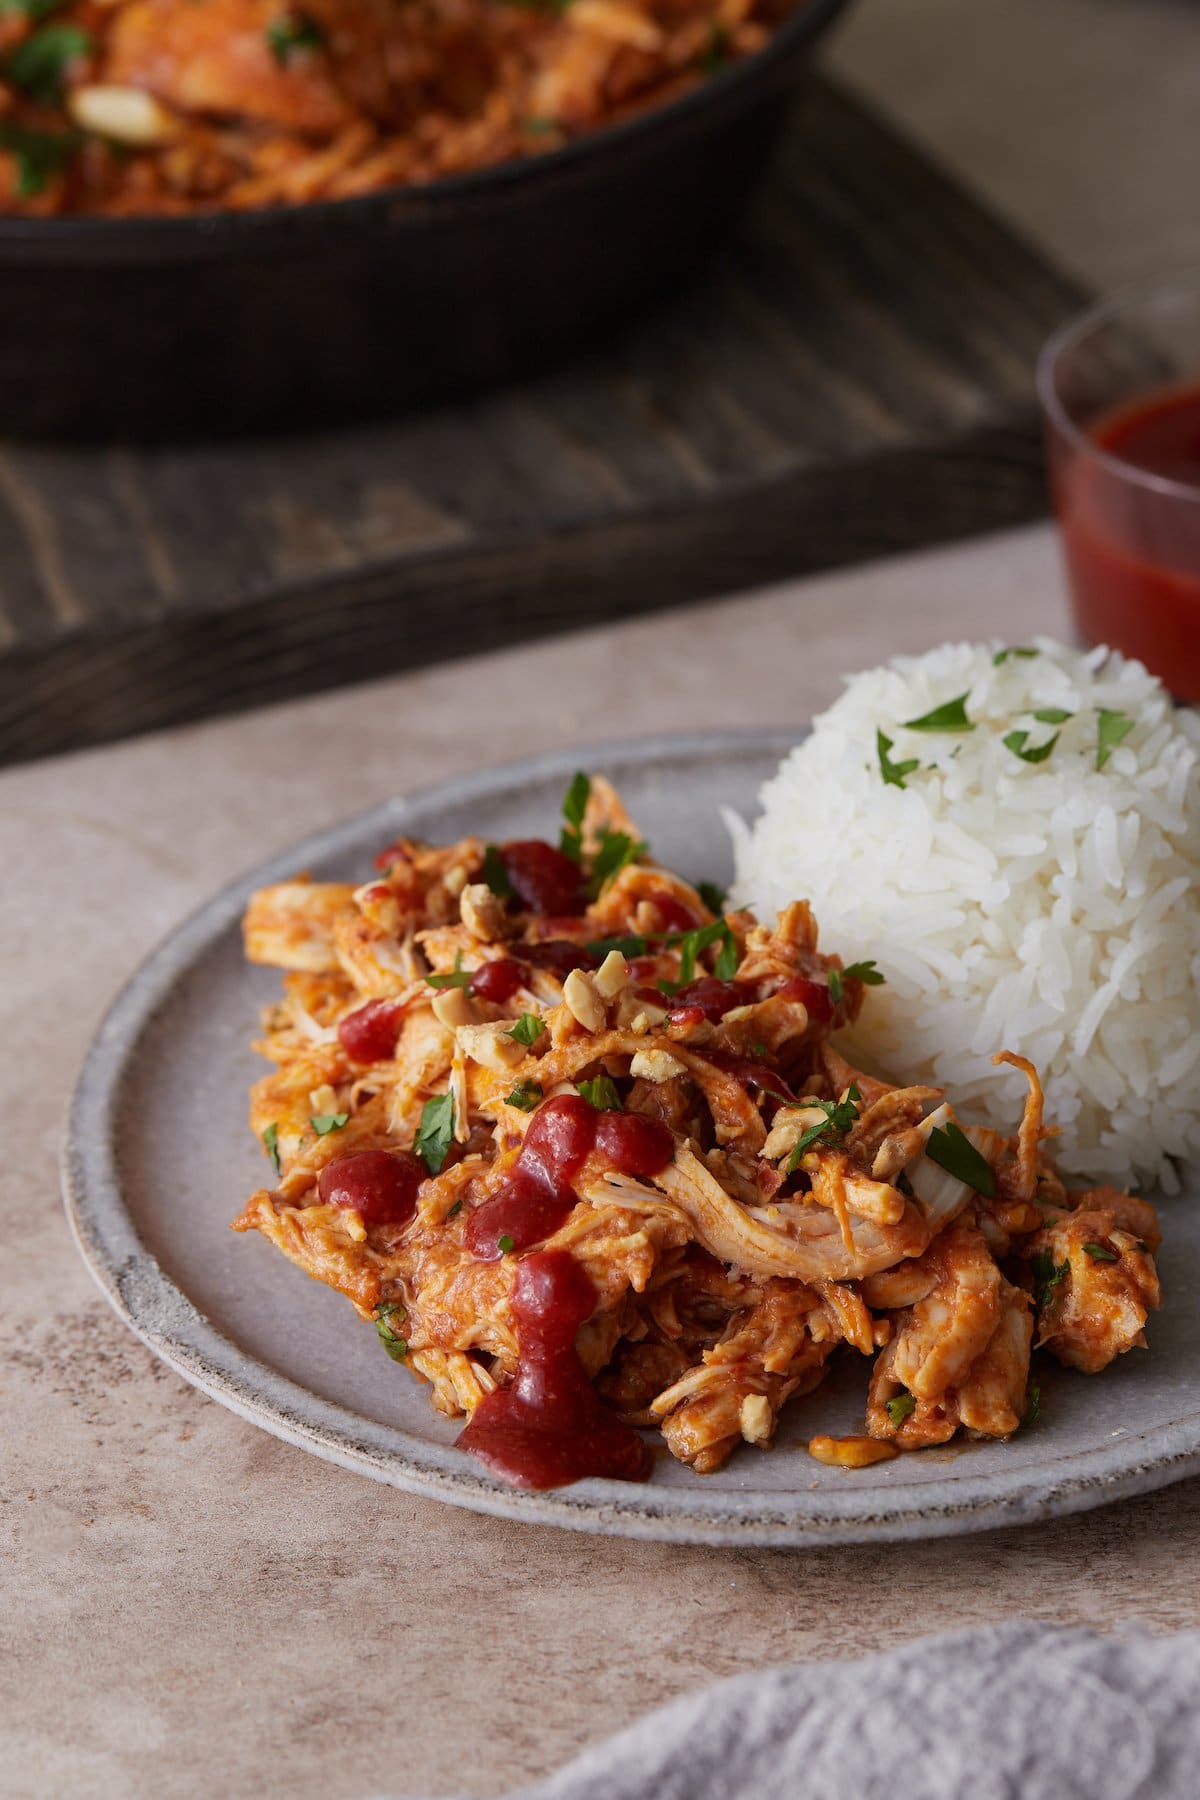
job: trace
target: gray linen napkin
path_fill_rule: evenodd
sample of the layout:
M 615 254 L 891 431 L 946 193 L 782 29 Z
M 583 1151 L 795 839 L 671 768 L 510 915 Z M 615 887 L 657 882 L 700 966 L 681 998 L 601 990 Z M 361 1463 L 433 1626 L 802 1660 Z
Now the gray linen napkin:
M 789 1667 L 741 1676 L 685 1698 L 590 1749 L 547 1781 L 510 1800 L 908 1800 L 1193 1800 L 1200 1794 L 1200 1631 L 1160 1638 L 1137 1633 L 1110 1640 L 1088 1631 L 1025 1622 L 948 1634 L 860 1660 Z

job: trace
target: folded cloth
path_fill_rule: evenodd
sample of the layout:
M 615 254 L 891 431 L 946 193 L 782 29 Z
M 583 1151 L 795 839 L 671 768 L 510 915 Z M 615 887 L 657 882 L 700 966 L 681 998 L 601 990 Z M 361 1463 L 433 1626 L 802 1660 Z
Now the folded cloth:
M 1088 1631 L 1022 1622 L 940 1636 L 859 1660 L 796 1666 L 739 1676 L 676 1702 L 590 1749 L 558 1773 L 510 1800 L 843 1800 L 1127 1800 L 1194 1800 L 1200 1793 L 1200 1631 L 1162 1638 L 1136 1633 L 1108 1639 Z

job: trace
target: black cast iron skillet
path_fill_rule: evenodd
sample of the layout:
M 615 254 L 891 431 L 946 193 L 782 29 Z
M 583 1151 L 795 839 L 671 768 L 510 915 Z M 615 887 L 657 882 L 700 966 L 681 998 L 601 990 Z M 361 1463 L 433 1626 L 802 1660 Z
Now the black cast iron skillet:
M 352 200 L 249 212 L 148 219 L 0 219 L 0 435 L 121 439 L 224 434 L 379 416 L 541 367 L 620 320 L 681 277 L 721 240 L 772 146 L 811 46 L 846 0 L 803 0 L 765 48 L 681 98 L 547 154 L 416 188 L 393 189 Z

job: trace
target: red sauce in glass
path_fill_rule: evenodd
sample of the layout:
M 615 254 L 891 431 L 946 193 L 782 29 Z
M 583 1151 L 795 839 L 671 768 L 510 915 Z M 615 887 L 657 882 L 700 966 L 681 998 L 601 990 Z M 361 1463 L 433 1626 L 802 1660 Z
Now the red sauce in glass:
M 390 1059 L 394 1054 L 406 1004 L 400 1001 L 381 999 L 371 1001 L 342 1019 L 337 1026 L 337 1036 L 342 1047 L 351 1060 L 361 1065 Z
M 638 1114 L 599 1113 L 580 1095 L 560 1095 L 539 1106 L 531 1121 L 512 1170 L 497 1193 L 472 1213 L 466 1232 L 467 1247 L 482 1260 L 495 1260 L 505 1253 L 499 1242 L 507 1239 L 506 1249 L 520 1251 L 551 1236 L 563 1224 L 577 1201 L 572 1181 L 593 1149 L 600 1151 L 615 1168 L 636 1177 L 648 1177 L 667 1165 L 674 1151 L 674 1139 L 668 1127 Z
M 318 1179 L 318 1191 L 322 1203 L 357 1211 L 366 1225 L 404 1223 L 415 1214 L 419 1185 L 428 1172 L 423 1162 L 409 1152 L 401 1151 L 365 1150 L 335 1159 L 323 1168 Z
M 594 1313 L 597 1295 L 586 1273 L 568 1252 L 559 1250 L 530 1255 L 519 1265 L 512 1302 L 519 1335 L 519 1361 L 513 1383 L 484 1397 L 457 1441 L 458 1447 L 476 1456 L 495 1476 L 519 1488 L 546 1489 L 592 1476 L 641 1481 L 649 1475 L 651 1458 L 640 1436 L 603 1407 L 574 1348 L 577 1330 Z
M 1057 440 L 1052 445 L 1056 500 L 1080 628 L 1089 641 L 1108 644 L 1141 659 L 1181 698 L 1200 701 L 1200 386 L 1161 390 L 1100 418 L 1088 435 L 1099 448 L 1144 471 L 1196 489 L 1195 499 L 1156 490 Z

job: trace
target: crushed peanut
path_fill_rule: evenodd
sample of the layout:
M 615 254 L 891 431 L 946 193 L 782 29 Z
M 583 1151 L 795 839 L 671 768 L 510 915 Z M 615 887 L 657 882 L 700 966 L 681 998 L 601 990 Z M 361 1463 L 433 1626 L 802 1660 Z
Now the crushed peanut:
M 650 54 L 660 50 L 664 41 L 663 31 L 655 22 L 633 8 L 620 4 L 620 0 L 575 0 L 571 18 L 583 29 L 612 42 L 623 44 Z
M 591 977 L 595 989 L 604 1000 L 612 1000 L 628 985 L 630 974 L 628 964 L 619 951 L 613 950 L 605 958 L 599 968 Z
M 436 991 L 431 1004 L 434 1015 L 443 1026 L 451 1031 L 479 1022 L 479 1013 L 463 989 L 455 987 Z
M 742 1437 L 746 1442 L 760 1444 L 769 1442 L 774 1426 L 773 1412 L 769 1401 L 764 1395 L 750 1394 L 743 1398 L 740 1409 L 739 1423 Z
M 493 942 L 502 935 L 503 914 L 499 899 L 485 883 L 473 883 L 463 887 L 460 898 L 460 915 L 463 924 L 473 937 L 484 943 Z
M 641 1035 L 666 1018 L 666 1009 L 658 1007 L 627 988 L 619 997 L 616 1015 L 616 1024 L 623 1029 L 630 1029 Z
M 597 991 L 593 978 L 583 970 L 575 969 L 568 974 L 563 986 L 563 999 L 570 1013 L 585 1030 L 594 1033 L 601 1031 L 606 1023 L 606 1011 L 604 1003 Z
M 143 89 L 113 84 L 87 84 L 74 89 L 67 97 L 67 107 L 75 124 L 82 129 L 134 148 L 152 148 L 171 143 L 182 131 L 181 121 Z
M 335 1114 L 339 1111 L 336 1092 L 332 1086 L 326 1083 L 310 1091 L 309 1098 L 310 1113 L 317 1116 Z
M 509 1023 L 504 1023 L 467 1025 L 459 1028 L 457 1035 L 457 1045 L 465 1056 L 496 1073 L 507 1073 L 524 1059 L 525 1050 L 510 1034 Z
M 687 1073 L 687 1066 L 668 1051 L 661 1049 L 638 1050 L 632 1057 L 629 1071 L 633 1076 L 643 1078 L 654 1083 L 661 1083 Z
M 802 1106 L 798 1108 L 781 1109 L 763 1146 L 762 1157 L 774 1161 L 791 1154 L 805 1131 L 827 1119 L 823 1109 L 813 1106 Z

